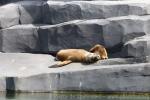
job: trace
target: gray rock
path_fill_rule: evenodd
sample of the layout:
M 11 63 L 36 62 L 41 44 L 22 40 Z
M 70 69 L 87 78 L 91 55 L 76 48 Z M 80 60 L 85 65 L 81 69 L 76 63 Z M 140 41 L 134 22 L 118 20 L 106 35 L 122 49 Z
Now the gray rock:
M 56 24 L 72 20 L 79 19 L 98 19 L 114 17 L 120 16 L 137 15 L 145 15 L 149 14 L 149 3 L 147 2 L 139 2 L 135 1 L 131 2 L 127 1 L 114 1 L 116 2 L 110 1 L 82 1 L 64 2 L 56 2 L 48 1 L 44 6 L 44 12 L 43 10 L 44 15 L 46 15 L 44 19 L 44 23 L 49 24 Z
M 128 42 L 124 44 L 123 50 L 123 54 L 126 56 L 137 57 L 145 57 L 150 55 L 150 36 L 149 35 L 145 35 L 145 36 L 133 39 L 134 40 L 128 41 Z
M 36 24 L 41 24 L 42 22 L 42 16 L 43 18 L 42 12 L 42 8 L 43 2 L 39 1 L 24 1 L 16 3 L 19 5 L 20 15 L 20 23 L 23 24 L 33 24 L 31 23 Z
M 119 52 L 122 48 L 123 45 L 128 41 L 133 39 L 137 37 L 143 36 L 147 34 L 149 34 L 150 31 L 148 27 L 149 27 L 149 24 L 150 16 L 125 16 L 123 17 L 119 17 L 104 19 L 83 20 L 79 20 L 71 21 L 69 22 L 56 25 L 48 26 L 44 26 L 40 27 L 39 34 L 40 34 L 40 38 L 42 38 L 44 46 L 45 50 L 48 50 L 53 51 L 65 48 L 83 48 L 88 50 L 94 45 L 98 43 L 103 45 L 107 48 L 111 48 L 109 49 L 114 52 Z
M 110 55 L 114 57 L 122 57 L 120 56 L 122 55 L 117 53 L 122 51 L 121 50 L 126 42 L 133 39 L 137 37 L 140 37 L 149 34 L 150 30 L 149 29 L 150 24 L 149 23 L 150 17 L 149 15 L 147 16 L 131 16 L 117 17 L 105 19 L 80 20 L 76 20 L 63 23 L 54 25 L 20 25 L 5 29 L 4 28 L 1 32 L 1 38 L 0 47 L 1 51 L 6 52 L 28 52 L 37 51 L 42 52 L 53 51 L 57 51 L 61 49 L 70 48 L 82 48 L 88 50 L 94 45 L 97 44 L 101 44 L 105 46 L 110 51 Z M 21 40 L 22 39 L 22 35 L 31 37 L 29 38 Z M 19 37 L 20 38 L 17 42 L 15 39 Z M 29 40 L 33 42 L 29 43 Z
M 106 60 L 100 60 L 93 64 L 94 66 L 105 65 L 119 65 L 130 64 L 143 63 L 148 63 L 149 61 L 149 57 L 143 57 L 145 56 L 141 57 L 143 56 L 137 58 L 133 57 L 135 58 L 110 58 Z
M 18 2 L 18 1 L 64 1 L 64 2 L 70 2 L 70 1 L 126 1 L 126 0 L 2 0 L 0 1 L 0 5 L 3 5 L 8 3 L 14 3 L 14 2 Z M 127 0 L 127 1 L 129 1 Z M 142 1 L 143 1 L 143 0 Z
M 1 6 L 0 9 L 0 30 L 2 28 L 6 28 L 14 25 L 18 25 L 19 23 L 19 10 L 17 5 L 15 4 L 8 4 L 4 6 Z
M 109 59 L 105 60 L 101 60 L 92 64 L 74 63 L 58 68 L 47 68 L 57 63 L 52 56 L 48 55 L 40 54 L 14 53 L 0 53 L 0 91 L 4 91 L 11 90 L 19 92 L 49 92 L 74 90 L 81 91 L 91 91 L 112 92 L 116 91 L 150 92 L 150 56 L 150 44 L 149 40 L 150 28 L 150 11 L 149 2 L 145 0 L 141 1 L 134 0 L 130 1 L 116 1 L 86 0 L 71 1 L 65 0 L 61 0 L 57 2 L 53 0 L 51 1 L 24 1 L 5 5 L 0 7 L 0 52 L 44 52 L 55 51 L 67 48 L 82 48 L 88 50 L 95 44 L 101 44 L 105 46 L 109 52 L 108 53 Z M 10 2 L 14 2 L 19 0 L 1 0 L 0 4 L 4 4 Z M 109 58 L 111 57 L 132 57 L 130 58 Z M 45 24 L 56 24 L 54 25 L 43 25 Z M 59 2 L 61 1 L 69 1 L 67 2 Z M 134 15 L 141 15 L 139 16 L 132 16 Z M 34 25 L 36 24 L 42 24 L 40 25 Z
M 21 0 L 1 0 L 0 3 L 0 5 L 4 5 L 4 4 L 16 2 Z
M 114 17 L 120 16 L 137 15 L 145 15 L 149 14 L 149 3 L 145 2 L 140 2 L 138 3 L 134 1 L 134 2 L 121 1 L 117 2 L 109 1 L 79 1 L 65 2 L 43 1 L 36 1 L 32 0 L 34 1 L 23 1 L 12 4 L 6 5 L 1 7 L 2 15 L 3 15 L 1 19 L 0 17 L 1 24 L 2 23 L 1 27 L 3 28 L 7 27 L 6 28 L 14 25 L 19 24 L 19 20 L 20 22 L 20 24 L 43 24 L 41 23 L 48 24 L 56 24 L 60 23 L 77 19 L 98 19 Z M 4 17 L 7 19 L 8 23 L 4 22 L 3 22 Z M 12 12 L 16 14 L 10 15 L 12 16 L 8 15 Z M 7 6 L 9 6 L 13 9 L 11 9 Z M 3 10 L 4 8 L 4 12 Z
M 114 2 L 119 1 L 130 1 L 128 0 L 1 0 L 0 3 L 0 5 L 3 5 L 9 3 L 15 3 L 19 1 L 61 1 L 65 2 L 76 1 L 116 1 Z M 140 3 L 138 2 L 147 2 L 147 0 L 141 0 L 143 1 L 139 0 L 129 0 L 131 1 Z
M 150 76 L 150 64 L 148 63 L 137 63 L 131 64 L 129 60 L 116 58 L 116 59 L 110 59 L 103 61 L 109 63 L 110 61 L 115 65 L 106 65 L 99 63 L 87 65 L 82 64 L 78 63 L 73 63 L 63 67 L 57 68 L 48 68 L 48 66 L 50 66 L 56 63 L 55 61 L 54 63 L 54 58 L 49 55 L 30 54 L 22 53 L 24 54 L 19 53 L 15 54 L 16 53 L 0 53 L 0 77 L 1 75 L 0 82 L 0 91 L 12 90 L 20 92 L 49 92 L 74 90 L 81 91 L 99 91 L 104 92 L 118 91 L 149 92 L 150 90 L 150 84 L 148 84 L 150 81 L 149 74 Z M 126 64 L 124 62 L 125 60 Z M 122 65 L 119 64 L 122 63 Z
M 150 32 L 149 27 L 148 29 L 149 25 L 150 16 L 149 15 L 147 16 L 128 16 L 118 17 L 110 18 L 106 19 L 109 20 L 110 22 L 110 24 L 106 27 L 104 27 L 104 37 L 105 45 L 109 47 L 111 47 L 115 45 L 116 44 L 120 44 L 120 43 L 124 44 L 124 43 L 137 37 L 143 36 L 149 34 Z
M 15 3 L 21 1 L 48 1 L 46 0 L 0 0 L 0 5 L 4 5 L 10 3 Z
M 145 84 L 149 82 L 149 71 L 148 73 L 149 68 L 149 64 L 126 64 L 128 65 L 123 65 L 105 66 L 96 66 L 98 67 L 92 66 L 90 66 L 82 69 L 85 69 L 81 71 L 75 71 L 63 72 L 57 75 L 57 78 L 54 80 L 59 80 L 59 83 L 58 81 L 55 85 L 55 81 L 51 87 L 53 87 L 54 86 L 56 88 L 51 88 L 54 90 L 73 90 L 82 91 L 80 90 L 87 91 L 101 91 L 105 92 L 116 91 L 131 91 L 135 92 L 146 91 L 144 92 L 149 91 L 149 84 Z M 58 87 L 56 87 L 56 84 L 57 84 Z M 98 81 L 93 81 L 96 80 Z M 69 67 L 68 68 L 69 70 Z
M 38 38 L 38 27 L 33 25 L 17 25 L 19 26 L 14 26 L 10 28 L 2 29 L 1 32 L 1 50 L 4 52 L 27 52 L 40 51 L 39 39 Z
M 109 22 L 105 20 L 90 20 L 84 21 L 80 20 L 77 20 L 73 21 L 57 25 L 49 26 L 41 26 L 39 30 L 39 36 L 41 41 L 42 41 L 41 43 L 43 47 L 42 48 L 47 51 L 56 51 L 61 49 L 70 48 L 83 48 L 87 50 L 88 50 L 94 45 L 97 43 L 104 44 L 103 41 L 103 26 L 107 25 Z
M 81 10 L 79 6 L 75 4 L 67 4 L 63 2 L 55 2 L 49 1 L 51 2 L 47 2 L 44 6 L 43 15 L 45 15 L 43 21 L 45 24 L 56 24 L 64 22 L 71 21 L 69 20 L 81 19 L 81 13 L 80 9 Z
M 21 76 L 22 77 L 28 77 L 26 76 L 41 74 L 47 70 L 49 71 L 48 68 L 48 66 L 50 66 L 54 64 L 55 64 L 54 59 L 55 58 L 50 55 L 40 54 L 21 53 L 0 53 L 1 57 L 0 58 L 1 62 L 0 65 L 0 69 L 4 69 L 0 71 L 2 72 L 1 73 L 0 76 L 13 77 Z M 37 66 L 38 64 L 38 68 Z M 2 73 L 3 72 L 5 73 Z

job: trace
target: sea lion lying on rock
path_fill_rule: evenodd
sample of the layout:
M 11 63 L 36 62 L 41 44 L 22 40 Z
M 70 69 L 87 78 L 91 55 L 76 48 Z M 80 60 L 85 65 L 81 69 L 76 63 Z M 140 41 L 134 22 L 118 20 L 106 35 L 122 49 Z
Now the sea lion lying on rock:
M 56 64 L 49 67 L 50 68 L 62 67 L 63 66 L 69 64 L 73 62 L 78 62 L 89 63 L 93 63 L 101 59 L 106 59 L 109 57 L 106 57 L 107 55 L 106 49 L 102 48 L 101 45 L 98 45 L 94 46 L 90 51 L 92 52 L 89 52 L 83 49 L 65 49 L 58 51 L 56 55 L 56 59 L 60 61 L 61 62 L 59 62 Z M 102 51 L 104 51 L 103 55 L 102 53 L 101 55 Z M 104 50 L 99 50 L 102 49 Z
M 57 59 L 62 62 L 59 62 L 55 65 L 50 66 L 49 68 L 58 67 L 59 67 L 69 64 L 73 62 L 80 62 L 89 63 L 93 63 L 99 60 L 100 58 L 101 57 L 97 54 L 93 53 L 91 53 L 83 49 L 65 49 L 58 51 L 58 52 L 56 56 L 56 60 Z

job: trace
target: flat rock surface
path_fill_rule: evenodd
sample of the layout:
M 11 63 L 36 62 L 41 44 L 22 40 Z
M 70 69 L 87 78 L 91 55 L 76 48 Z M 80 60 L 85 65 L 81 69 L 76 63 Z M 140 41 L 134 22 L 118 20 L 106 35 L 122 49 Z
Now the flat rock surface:
M 1 72 L 0 76 L 15 76 L 13 77 L 18 76 L 18 77 L 21 76 L 25 76 L 37 74 L 43 73 L 44 69 L 46 71 L 50 65 L 54 64 L 54 58 L 52 56 L 48 55 L 33 54 L 19 53 L 0 53 L 1 56 L 0 59 L 2 62 L 0 64 L 0 72 L 1 70 L 0 74 Z M 38 70 L 40 71 L 37 71 Z
M 150 71 L 149 63 L 145 63 L 145 61 L 143 60 L 135 60 L 132 58 L 128 59 L 119 58 L 115 58 L 97 62 L 93 64 L 87 65 L 79 63 L 73 63 L 69 65 L 63 67 L 57 68 L 48 68 L 48 66 L 50 66 L 56 63 L 56 61 L 54 61 L 54 57 L 53 57 L 49 55 L 35 54 L 19 53 L 0 53 L 0 91 L 12 90 L 20 92 L 52 92 L 62 90 L 68 90 L 89 91 L 142 91 L 150 91 L 150 85 L 145 83 L 149 83 L 150 78 L 148 76 L 150 75 Z
M 111 58 L 107 60 L 101 60 L 93 64 L 75 63 L 69 65 L 63 66 L 65 67 L 53 68 L 48 68 L 48 67 L 57 63 L 59 61 L 55 61 L 54 57 L 50 55 L 44 54 L 39 54 L 21 53 L 0 53 L 0 61 L 1 59 L 0 66 L 0 76 L 13 77 L 25 77 L 40 74 L 45 73 L 49 73 L 53 72 L 55 73 L 64 71 L 74 71 L 83 70 L 91 68 L 91 69 L 96 68 L 99 66 L 105 67 L 103 65 L 111 65 L 122 64 L 120 65 L 127 64 L 143 63 L 147 63 L 146 58 L 137 59 L 133 58 Z M 92 66 L 94 67 L 91 67 Z

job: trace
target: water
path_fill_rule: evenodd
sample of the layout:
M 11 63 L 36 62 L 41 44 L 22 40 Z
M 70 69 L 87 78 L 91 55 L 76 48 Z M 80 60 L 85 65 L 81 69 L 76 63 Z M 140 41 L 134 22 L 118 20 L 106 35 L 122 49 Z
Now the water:
M 0 100 L 150 100 L 150 94 L 95 94 L 87 93 L 89 94 L 85 93 L 26 93 L 10 94 L 0 93 Z

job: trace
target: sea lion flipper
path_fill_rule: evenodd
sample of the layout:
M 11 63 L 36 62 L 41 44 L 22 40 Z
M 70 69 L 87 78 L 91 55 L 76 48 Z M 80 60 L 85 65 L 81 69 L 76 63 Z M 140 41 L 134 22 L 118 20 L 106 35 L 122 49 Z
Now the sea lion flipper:
M 67 65 L 73 62 L 71 60 L 67 60 L 65 61 L 59 62 L 57 65 L 61 67 L 62 66 Z
M 61 67 L 68 64 L 72 63 L 72 61 L 71 60 L 67 60 L 65 61 L 59 62 L 56 64 L 48 67 L 51 68 L 56 68 Z

